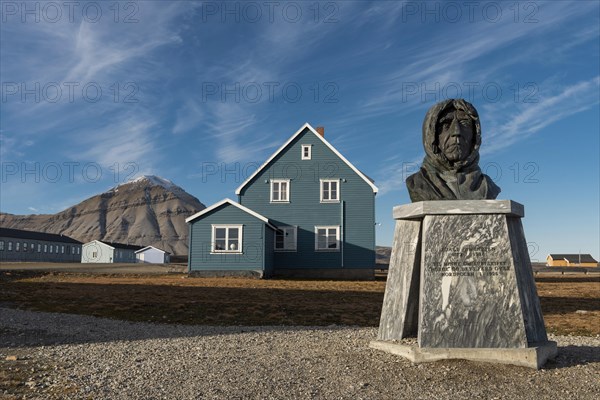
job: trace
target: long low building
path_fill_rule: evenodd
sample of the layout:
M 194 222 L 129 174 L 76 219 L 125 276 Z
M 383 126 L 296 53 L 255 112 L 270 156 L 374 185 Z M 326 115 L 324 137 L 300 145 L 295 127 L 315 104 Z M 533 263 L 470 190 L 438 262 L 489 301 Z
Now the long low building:
M 82 243 L 65 235 L 5 228 L 0 228 L 0 262 L 81 262 L 82 247 Z
M 82 254 L 81 263 L 136 263 L 136 251 L 142 249 L 142 246 L 95 240 L 82 245 Z

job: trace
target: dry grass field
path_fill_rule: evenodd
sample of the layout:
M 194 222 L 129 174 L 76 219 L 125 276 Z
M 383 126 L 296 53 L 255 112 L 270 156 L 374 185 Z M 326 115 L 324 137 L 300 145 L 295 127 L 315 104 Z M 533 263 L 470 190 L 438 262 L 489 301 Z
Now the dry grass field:
M 235 278 L 189 278 L 184 275 L 102 275 L 38 272 L 0 271 L 0 302 L 20 308 L 42 311 L 92 315 L 126 320 L 168 323 L 220 325 L 344 325 L 377 326 L 385 287 L 385 281 L 260 280 Z M 548 331 L 557 334 L 600 335 L 600 276 L 540 275 L 535 278 Z

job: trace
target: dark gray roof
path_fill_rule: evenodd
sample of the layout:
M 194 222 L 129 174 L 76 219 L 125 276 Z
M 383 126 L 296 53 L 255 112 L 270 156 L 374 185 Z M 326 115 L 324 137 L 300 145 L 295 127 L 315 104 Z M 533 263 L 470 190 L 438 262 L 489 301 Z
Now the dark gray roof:
M 145 246 L 142 246 L 126 244 L 111 242 L 110 242 L 102 240 L 99 241 L 115 248 L 133 250 L 139 250 L 143 248 Z
M 0 228 L 0 237 L 6 237 L 18 239 L 37 240 L 42 241 L 63 242 L 65 243 L 82 244 L 82 243 L 65 235 L 41 232 L 21 230 L 17 229 L 5 228 Z
M 597 263 L 597 261 L 589 254 L 550 254 L 549 256 L 554 260 L 563 260 L 565 259 L 571 263 L 578 263 L 580 259 L 579 258 L 581 255 L 581 262 L 590 263 Z

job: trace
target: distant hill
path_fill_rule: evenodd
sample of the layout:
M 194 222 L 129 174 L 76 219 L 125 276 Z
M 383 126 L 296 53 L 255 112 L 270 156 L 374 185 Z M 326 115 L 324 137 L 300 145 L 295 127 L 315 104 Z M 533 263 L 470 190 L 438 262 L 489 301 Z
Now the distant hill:
M 83 242 L 87 242 L 95 239 L 123 243 L 142 245 L 152 245 L 178 255 L 186 255 L 188 250 L 188 227 L 184 220 L 191 215 L 205 208 L 204 204 L 181 188 L 166 179 L 151 175 L 141 177 L 89 198 L 61 212 L 55 214 L 17 215 L 0 213 L 0 225 L 3 227 L 63 234 Z
M 379 264 L 389 264 L 391 253 L 392 247 L 376 246 L 376 263 Z

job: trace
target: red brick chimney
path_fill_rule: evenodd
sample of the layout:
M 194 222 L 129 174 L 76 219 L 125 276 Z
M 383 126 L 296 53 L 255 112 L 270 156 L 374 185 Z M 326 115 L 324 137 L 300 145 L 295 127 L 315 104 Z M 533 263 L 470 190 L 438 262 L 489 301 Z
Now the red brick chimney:
M 317 133 L 323 137 L 324 137 L 325 128 L 321 126 L 317 127 L 316 128 Z

